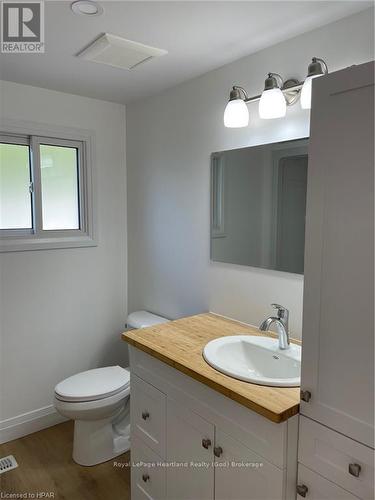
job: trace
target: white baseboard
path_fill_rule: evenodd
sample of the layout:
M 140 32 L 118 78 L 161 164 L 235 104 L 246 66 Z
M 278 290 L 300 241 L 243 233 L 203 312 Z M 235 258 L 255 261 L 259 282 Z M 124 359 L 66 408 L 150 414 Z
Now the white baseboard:
M 41 430 L 65 421 L 67 420 L 66 418 L 57 413 L 53 405 L 50 405 L 45 407 L 29 412 L 17 416 L 6 420 L 0 421 L 0 444 L 16 439 Z

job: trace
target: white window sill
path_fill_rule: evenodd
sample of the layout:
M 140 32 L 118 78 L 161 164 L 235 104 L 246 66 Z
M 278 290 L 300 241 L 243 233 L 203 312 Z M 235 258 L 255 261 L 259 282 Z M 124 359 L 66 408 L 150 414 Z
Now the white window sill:
M 92 247 L 97 246 L 97 241 L 88 235 L 81 235 L 77 236 L 68 236 L 44 238 L 8 238 L 0 240 L 0 253 L 18 251 L 43 250 L 83 247 Z

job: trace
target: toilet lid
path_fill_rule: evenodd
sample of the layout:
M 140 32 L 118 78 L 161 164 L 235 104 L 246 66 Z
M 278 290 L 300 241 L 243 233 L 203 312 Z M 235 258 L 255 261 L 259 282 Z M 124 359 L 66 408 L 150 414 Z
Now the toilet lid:
M 117 394 L 130 385 L 130 371 L 119 366 L 111 366 L 102 368 L 94 369 L 79 373 L 68 378 L 56 385 L 55 390 L 56 397 L 64 401 L 73 401 L 80 402 L 98 400 Z
M 165 318 L 146 311 L 140 310 L 142 311 L 136 311 L 128 315 L 127 320 L 127 326 L 130 328 L 134 328 L 136 329 L 143 328 L 169 322 L 169 320 Z

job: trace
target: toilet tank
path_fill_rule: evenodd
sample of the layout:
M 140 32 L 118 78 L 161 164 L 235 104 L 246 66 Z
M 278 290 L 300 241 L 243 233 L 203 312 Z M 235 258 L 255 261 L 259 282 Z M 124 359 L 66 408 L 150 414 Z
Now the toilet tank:
M 155 325 L 169 322 L 169 320 L 165 318 L 146 311 L 140 310 L 142 311 L 136 311 L 128 315 L 127 320 L 127 329 L 135 329 L 144 328 Z

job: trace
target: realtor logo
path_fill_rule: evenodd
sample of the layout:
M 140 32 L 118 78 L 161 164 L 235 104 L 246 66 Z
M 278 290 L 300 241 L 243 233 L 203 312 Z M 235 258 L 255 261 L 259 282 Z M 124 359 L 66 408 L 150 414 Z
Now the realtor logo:
M 5 1 L 1 1 L 1 52 L 6 53 L 44 53 L 44 1 L 39 2 L 24 0 L 23 2 Z

